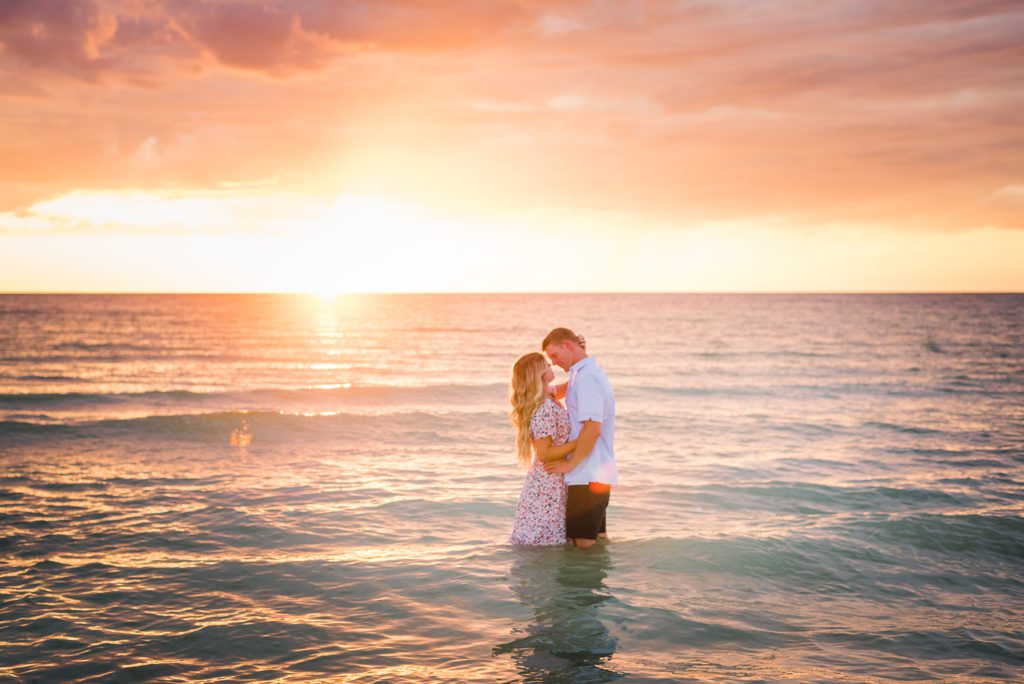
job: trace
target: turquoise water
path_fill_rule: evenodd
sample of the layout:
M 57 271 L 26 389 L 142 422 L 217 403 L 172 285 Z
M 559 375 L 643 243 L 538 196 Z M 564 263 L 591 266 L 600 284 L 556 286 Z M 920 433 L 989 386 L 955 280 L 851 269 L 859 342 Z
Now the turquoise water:
M 257 296 L 38 296 L 0 296 L 0 681 L 260 681 L 443 682 L 992 681 L 1016 679 L 1024 663 L 1024 296 L 474 295 L 317 298 Z M 505 411 L 505 385 L 509 364 L 558 324 L 579 329 L 613 381 L 619 404 L 617 448 L 621 481 L 608 512 L 611 543 L 595 552 L 506 546 L 520 480 Z

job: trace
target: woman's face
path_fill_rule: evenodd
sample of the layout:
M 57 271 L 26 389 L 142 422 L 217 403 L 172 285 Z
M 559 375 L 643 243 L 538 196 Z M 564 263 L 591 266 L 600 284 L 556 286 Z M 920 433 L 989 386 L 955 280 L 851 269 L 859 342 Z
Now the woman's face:
M 554 375 L 552 367 L 550 364 L 546 364 L 545 369 L 542 375 L 542 382 L 546 385 L 551 383 L 554 379 Z

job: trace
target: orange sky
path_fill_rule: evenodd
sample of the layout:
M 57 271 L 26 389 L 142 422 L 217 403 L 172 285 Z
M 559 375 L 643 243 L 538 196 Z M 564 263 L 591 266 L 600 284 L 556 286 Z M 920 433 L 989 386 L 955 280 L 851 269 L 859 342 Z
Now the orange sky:
M 0 9 L 0 291 L 448 291 L 659 290 L 722 291 L 1024 290 L 1024 6 L 1015 1 L 937 2 L 906 0 L 636 2 L 629 0 L 384 0 L 368 1 L 2 0 Z

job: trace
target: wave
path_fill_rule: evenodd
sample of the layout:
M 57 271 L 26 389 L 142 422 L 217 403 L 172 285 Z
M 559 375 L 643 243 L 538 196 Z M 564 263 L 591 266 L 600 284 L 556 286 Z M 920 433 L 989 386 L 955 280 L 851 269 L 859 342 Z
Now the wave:
M 225 363 L 256 363 L 275 368 L 285 367 L 290 368 L 295 365 L 319 361 L 334 361 L 338 359 L 319 357 L 313 358 L 309 355 L 280 355 L 228 353 L 187 349 L 178 349 L 166 346 L 138 347 L 114 345 L 105 350 L 112 353 L 102 354 L 85 353 L 39 354 L 35 353 L 0 356 L 0 361 L 9 364 L 73 364 L 85 361 L 104 363 L 157 361 L 162 362 L 189 362 L 193 361 Z M 75 351 L 68 347 L 64 352 Z
M 278 411 L 231 411 L 225 412 L 155 415 L 132 418 L 56 423 L 41 423 L 12 420 L 0 421 L 0 436 L 6 443 L 37 437 L 71 438 L 120 437 L 157 438 L 170 441 L 190 441 L 226 443 L 235 430 L 247 430 L 257 442 L 278 442 L 299 438 L 308 439 L 320 436 L 333 439 L 346 438 L 365 440 L 387 436 L 390 440 L 397 440 L 403 433 L 420 443 L 428 444 L 442 440 L 441 431 L 470 431 L 474 426 L 494 421 L 495 414 L 475 412 L 450 412 L 398 411 L 383 413 L 332 412 L 326 413 L 289 413 Z
M 808 514 L 836 512 L 906 509 L 919 509 L 923 507 L 963 506 L 971 504 L 970 497 L 953 492 L 913 487 L 865 486 L 843 487 L 801 482 L 770 481 L 763 484 L 706 484 L 695 493 L 694 497 L 703 504 L 713 503 L 725 509 L 741 507 L 748 510 L 781 511 Z
M 342 400 L 391 400 L 400 399 L 441 401 L 465 397 L 467 393 L 488 396 L 505 393 L 505 384 L 492 383 L 476 385 L 380 386 L 363 386 L 316 388 L 261 388 L 238 391 L 224 391 L 204 392 L 188 390 L 174 390 L 131 392 L 8 393 L 0 394 L 0 409 L 19 409 L 27 406 L 57 409 L 74 409 L 89 408 L 99 405 L 199 405 L 224 402 L 237 405 L 258 404 L 281 404 L 286 406 L 298 403 L 318 403 Z
M 23 315 L 27 316 L 46 315 L 52 316 L 54 312 L 52 310 L 27 308 L 7 308 L 0 306 L 0 315 Z M 2 304 L 2 300 L 0 300 L 0 304 Z
M 919 513 L 878 521 L 865 521 L 849 523 L 850 530 L 857 536 L 879 542 L 900 546 L 910 546 L 918 550 L 961 557 L 966 556 L 1008 560 L 1018 563 L 1024 561 L 1024 518 L 1014 515 L 952 514 Z
M 680 385 L 652 386 L 648 384 L 642 385 L 642 391 L 668 395 L 672 397 L 715 397 L 798 398 L 803 400 L 834 399 L 841 397 L 857 396 L 907 398 L 927 398 L 943 395 L 990 397 L 1007 397 L 1020 395 L 1020 379 L 1008 379 L 953 387 L 948 385 L 915 387 L 901 381 L 853 382 L 836 381 L 831 383 L 813 384 L 792 384 L 781 381 L 772 383 L 770 378 L 765 378 L 762 385 L 746 383 L 729 386 L 704 386 L 686 385 L 683 379 Z M 619 385 L 624 392 L 636 391 L 636 387 Z
M 863 423 L 863 427 L 887 431 L 892 431 L 914 435 L 938 435 L 943 434 L 943 431 L 934 429 L 893 423 L 876 421 L 868 421 Z
M 1014 591 L 1019 584 L 1011 575 L 1024 556 L 1024 521 L 1017 517 L 985 515 L 924 515 L 870 523 L 845 523 L 816 533 L 766 537 L 683 538 L 661 537 L 615 542 L 617 565 L 625 573 L 636 567 L 681 578 L 716 578 L 716 582 L 752 581 L 806 594 L 876 596 L 880 600 L 915 597 L 922 591 L 937 591 L 950 595 L 972 595 L 980 585 Z
M 3 380 L 8 380 L 30 382 L 50 382 L 79 383 L 83 384 L 93 382 L 93 380 L 86 378 L 62 375 L 32 374 L 12 374 L 4 373 L 0 375 Z
M 79 341 L 73 342 L 66 342 L 54 344 L 52 348 L 57 350 L 90 351 L 124 350 L 125 351 L 151 351 L 157 348 L 164 348 L 153 345 L 143 345 L 128 343 L 124 343 L 104 342 L 98 343 Z

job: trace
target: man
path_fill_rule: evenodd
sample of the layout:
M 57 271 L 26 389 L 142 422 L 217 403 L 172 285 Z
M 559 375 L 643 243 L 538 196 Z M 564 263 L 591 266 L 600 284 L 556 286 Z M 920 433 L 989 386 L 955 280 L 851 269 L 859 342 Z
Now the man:
M 556 328 L 546 336 L 541 346 L 550 361 L 569 373 L 565 394 L 571 425 L 570 439 L 578 439 L 576 449 L 568 459 L 545 464 L 548 471 L 562 473 L 568 486 L 566 513 L 566 532 L 577 547 L 586 548 L 595 545 L 598 538 L 607 538 L 605 516 L 612 486 L 618 483 L 613 444 L 615 425 L 615 400 L 608 378 L 595 360 L 587 356 L 582 338 L 566 328 Z

